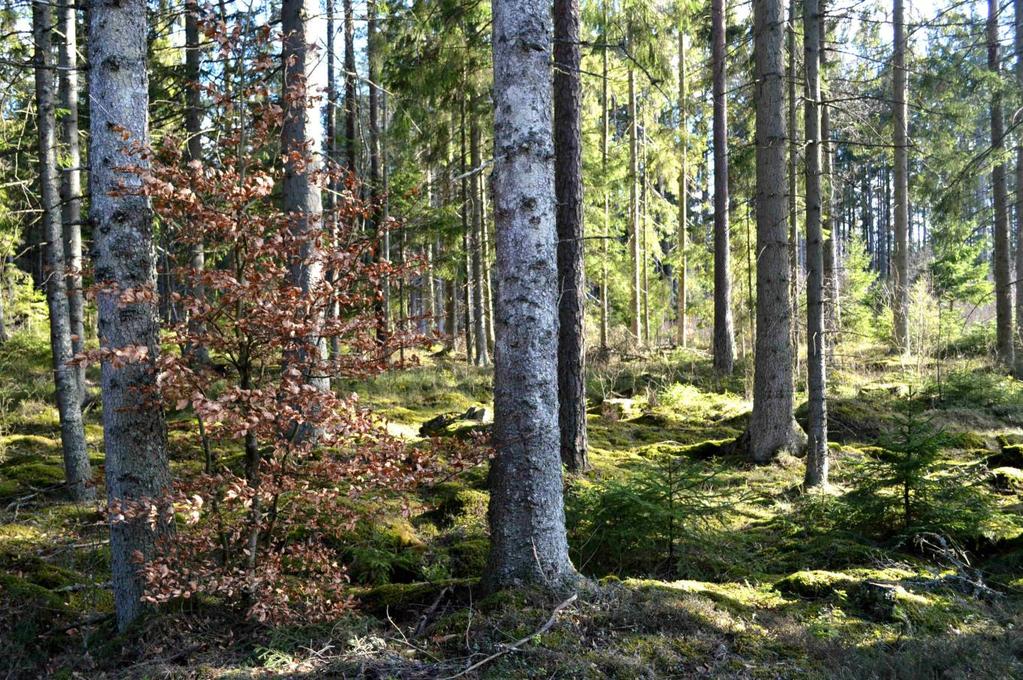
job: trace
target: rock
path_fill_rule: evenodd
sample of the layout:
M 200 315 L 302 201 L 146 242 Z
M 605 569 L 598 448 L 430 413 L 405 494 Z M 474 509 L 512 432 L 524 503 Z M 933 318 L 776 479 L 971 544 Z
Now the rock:
M 839 590 L 846 590 L 855 585 L 857 580 L 845 574 L 821 570 L 804 570 L 792 574 L 775 583 L 774 589 L 780 592 L 811 598 L 822 598 L 831 596 Z
M 627 398 L 609 398 L 604 400 L 601 406 L 601 415 L 605 418 L 612 421 L 617 422 L 630 419 L 641 415 L 641 411 L 635 400 Z
M 1003 466 L 991 470 L 991 484 L 996 488 L 1007 491 L 1014 491 L 1023 489 L 1023 470 L 1013 467 Z
M 492 422 L 492 416 L 487 408 L 474 406 L 461 413 L 450 412 L 436 416 L 425 422 L 419 427 L 419 434 L 424 437 L 445 436 L 465 436 L 472 432 L 484 429 L 482 424 Z
M 850 590 L 849 594 L 850 600 L 855 606 L 869 618 L 879 621 L 891 621 L 896 620 L 895 609 L 898 601 L 899 587 L 894 585 L 875 581 L 863 581 Z
M 986 461 L 989 468 L 1008 467 L 1019 468 L 1023 468 L 1023 445 L 1013 444 L 1003 445 L 999 452 L 988 457 Z

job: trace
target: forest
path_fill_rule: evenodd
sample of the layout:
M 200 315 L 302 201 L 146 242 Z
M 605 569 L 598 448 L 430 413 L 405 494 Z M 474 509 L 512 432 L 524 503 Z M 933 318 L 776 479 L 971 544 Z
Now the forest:
M 0 7 L 0 678 L 395 678 L 647 678 L 832 679 L 1023 678 L 1023 0 L 152 0 L 5 0 Z

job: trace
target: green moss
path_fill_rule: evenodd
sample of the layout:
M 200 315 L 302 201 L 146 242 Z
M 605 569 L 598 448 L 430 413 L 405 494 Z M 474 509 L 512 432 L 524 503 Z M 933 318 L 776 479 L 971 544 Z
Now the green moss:
M 457 578 L 480 577 L 485 570 L 489 549 L 489 540 L 485 538 L 470 538 L 453 543 L 447 550 L 450 557 L 452 575 Z
M 812 598 L 820 598 L 832 596 L 839 591 L 843 591 L 856 584 L 857 580 L 843 573 L 820 570 L 804 570 L 789 575 L 776 582 L 774 588 L 780 592 Z
M 1023 489 L 1023 471 L 1015 467 L 999 467 L 991 470 L 991 476 L 992 484 L 998 488 L 1006 490 L 1018 490 Z
M 433 603 L 444 588 L 451 588 L 457 590 L 467 589 L 477 583 L 476 579 L 448 579 L 430 583 L 385 584 L 366 589 L 356 593 L 359 600 L 368 611 L 382 611 L 389 608 L 392 612 L 418 606 L 427 607 Z

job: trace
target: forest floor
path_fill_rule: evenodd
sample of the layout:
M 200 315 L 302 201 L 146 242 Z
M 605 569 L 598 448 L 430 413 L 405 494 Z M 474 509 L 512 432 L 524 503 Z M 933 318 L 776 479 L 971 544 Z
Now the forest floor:
M 566 483 L 566 510 L 573 560 L 592 583 L 570 601 L 526 591 L 481 597 L 477 584 L 486 557 L 486 479 L 482 469 L 423 491 L 411 502 L 412 515 L 362 527 L 346 554 L 357 604 L 350 615 L 329 624 L 273 627 L 246 622 L 212 603 L 168 606 L 122 636 L 113 629 L 106 528 L 97 505 L 74 505 L 60 500 L 60 445 L 46 340 L 24 333 L 0 348 L 0 677 L 219 678 L 314 677 L 485 678 L 996 678 L 1023 677 L 1023 508 L 1023 385 L 993 372 L 980 356 L 937 363 L 903 363 L 872 347 L 842 348 L 831 386 L 832 489 L 826 494 L 801 494 L 802 460 L 785 455 L 769 466 L 750 466 L 726 444 L 742 432 L 749 413 L 748 369 L 721 383 L 702 353 L 666 350 L 641 358 L 590 361 L 590 472 Z M 420 424 L 435 416 L 490 404 L 490 374 L 453 356 L 423 358 L 422 365 L 352 386 L 401 436 L 417 437 Z M 914 494 L 914 532 L 903 531 L 899 500 L 877 466 L 902 427 L 941 434 L 941 451 Z M 198 451 L 187 421 L 170 423 L 173 463 L 179 476 L 199 468 Z M 93 464 L 101 470 L 101 428 L 94 408 L 86 419 Z M 480 426 L 464 420 L 445 428 L 453 437 Z

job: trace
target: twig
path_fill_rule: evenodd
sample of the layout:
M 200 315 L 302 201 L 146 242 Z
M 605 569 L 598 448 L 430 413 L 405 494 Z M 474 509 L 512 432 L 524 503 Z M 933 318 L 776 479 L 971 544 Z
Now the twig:
M 87 583 L 71 584 L 52 589 L 52 592 L 58 593 L 75 592 L 92 589 L 99 590 L 109 589 L 112 588 L 112 581 L 104 581 L 106 582 L 92 583 Z
M 578 598 L 577 592 L 556 607 L 546 622 L 538 629 L 534 633 L 522 638 L 511 644 L 502 646 L 498 651 L 473 664 L 457 674 L 441 679 L 443 680 L 454 680 L 467 674 L 493 661 L 501 656 L 517 649 L 531 640 L 545 633 L 553 626 L 559 613 Z
M 440 592 L 435 600 L 432 604 L 421 617 L 413 634 L 413 639 L 419 638 L 425 631 L 441 603 L 449 592 L 451 587 L 445 587 Z

